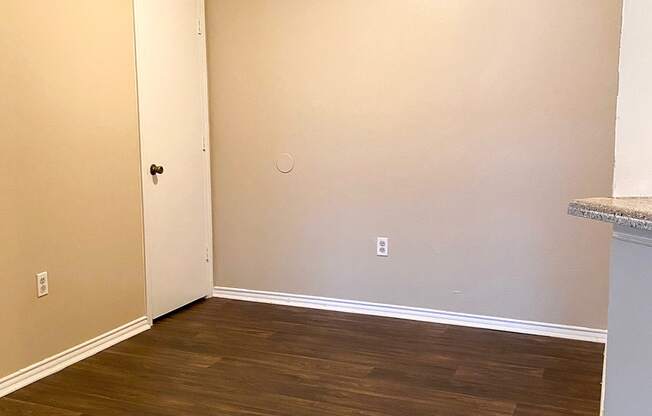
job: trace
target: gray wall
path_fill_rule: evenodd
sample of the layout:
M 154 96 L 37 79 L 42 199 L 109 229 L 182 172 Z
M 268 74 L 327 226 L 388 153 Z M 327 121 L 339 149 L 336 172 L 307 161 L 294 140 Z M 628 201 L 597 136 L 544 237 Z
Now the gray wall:
M 361 300 L 599 328 L 606 328 L 609 230 L 603 226 L 566 216 L 566 202 L 575 197 L 611 194 L 620 15 L 620 2 L 611 0 L 437 1 L 397 0 L 207 0 L 207 17 L 212 141 L 216 285 Z M 288 175 L 275 171 L 274 160 L 282 151 L 294 154 L 296 168 Z M 375 236 L 390 237 L 391 257 L 375 257 Z
M 630 234 L 642 242 L 638 243 L 613 239 L 611 274 L 611 285 L 609 309 L 609 336 L 606 378 L 605 415 L 612 416 L 650 414 L 650 393 L 652 389 L 652 357 L 652 326 L 649 321 L 652 314 L 652 304 L 649 299 L 649 295 L 652 291 L 652 232 L 643 232 L 616 226 L 616 230 L 627 238 Z

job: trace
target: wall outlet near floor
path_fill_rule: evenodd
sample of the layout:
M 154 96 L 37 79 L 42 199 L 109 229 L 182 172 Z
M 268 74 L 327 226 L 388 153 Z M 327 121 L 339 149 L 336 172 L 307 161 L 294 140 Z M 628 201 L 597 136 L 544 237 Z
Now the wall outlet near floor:
M 48 273 L 46 272 L 41 272 L 36 275 L 37 287 L 37 297 L 41 297 L 46 296 L 49 292 Z
M 377 237 L 377 256 L 381 256 L 386 257 L 390 254 L 389 253 L 388 238 L 386 237 Z

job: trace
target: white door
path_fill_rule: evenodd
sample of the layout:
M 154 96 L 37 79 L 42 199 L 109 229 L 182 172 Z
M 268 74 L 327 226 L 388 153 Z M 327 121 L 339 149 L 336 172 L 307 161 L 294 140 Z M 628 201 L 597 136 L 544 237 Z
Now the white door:
M 155 318 L 210 294 L 212 267 L 211 262 L 210 183 L 207 142 L 207 95 L 205 41 L 203 33 L 203 0 L 134 0 L 137 72 L 143 183 L 146 267 L 150 318 Z

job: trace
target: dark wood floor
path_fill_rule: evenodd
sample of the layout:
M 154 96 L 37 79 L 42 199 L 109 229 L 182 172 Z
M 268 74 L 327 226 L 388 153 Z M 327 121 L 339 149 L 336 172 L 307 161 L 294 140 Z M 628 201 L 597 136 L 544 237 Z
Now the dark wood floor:
M 200 302 L 158 321 L 153 329 L 0 400 L 0 415 L 78 416 L 85 415 L 173 415 L 410 416 L 422 415 L 469 416 L 571 416 L 598 415 L 603 347 L 597 344 L 409 321 L 252 303 L 214 299 Z

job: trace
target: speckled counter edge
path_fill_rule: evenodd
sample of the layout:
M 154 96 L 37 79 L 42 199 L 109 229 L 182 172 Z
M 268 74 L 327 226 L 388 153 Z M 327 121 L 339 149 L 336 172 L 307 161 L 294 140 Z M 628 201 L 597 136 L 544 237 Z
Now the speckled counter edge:
M 652 221 L 625 216 L 614 213 L 592 210 L 572 202 L 571 202 L 568 209 L 568 214 L 579 217 L 615 224 L 617 225 L 630 227 L 641 230 L 652 231 Z

